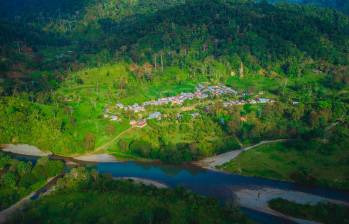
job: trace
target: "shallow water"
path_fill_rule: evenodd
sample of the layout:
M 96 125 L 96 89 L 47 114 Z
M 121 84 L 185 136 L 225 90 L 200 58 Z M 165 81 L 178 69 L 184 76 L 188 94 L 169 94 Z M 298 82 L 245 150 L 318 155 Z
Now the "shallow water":
M 349 193 L 347 192 L 317 187 L 306 187 L 294 183 L 270 180 L 256 177 L 249 177 L 208 170 L 198 167 L 190 165 L 169 165 L 158 163 L 121 162 L 106 163 L 86 164 L 96 169 L 100 174 L 109 174 L 115 177 L 131 177 L 142 178 L 156 181 L 171 187 L 176 187 L 181 186 L 203 195 L 215 198 L 222 202 L 231 199 L 235 197 L 234 191 L 241 189 L 252 189 L 256 190 L 264 188 L 271 188 L 291 191 L 296 191 L 308 193 L 328 198 L 349 202 Z M 293 223 L 280 218 L 246 208 L 242 208 L 242 211 L 252 219 L 259 223 L 271 224 L 276 223 Z M 29 160 L 35 163 L 35 157 L 20 156 L 16 156 L 18 159 Z
M 124 163 L 100 163 L 96 164 L 96 168 L 99 173 L 110 174 L 114 177 L 133 177 L 149 179 L 163 183 L 171 187 L 183 186 L 197 193 L 215 198 L 223 202 L 230 199 L 234 198 L 234 191 L 241 189 L 253 189 L 272 188 L 276 189 L 297 191 L 309 193 L 320 196 L 349 202 L 349 193 L 330 189 L 315 187 L 307 187 L 287 182 L 270 180 L 262 178 L 241 176 L 237 175 L 208 170 L 193 166 L 180 166 L 146 163 L 126 162 Z M 260 223 L 292 223 L 292 222 L 263 213 L 246 208 L 241 210 L 252 219 Z
M 347 192 L 317 187 L 306 187 L 294 183 L 270 180 L 256 177 L 249 177 L 208 170 L 193 166 L 180 166 L 146 163 L 126 162 L 120 163 L 99 163 L 95 165 L 98 172 L 111 174 L 114 177 L 135 177 L 149 179 L 163 183 L 172 187 L 181 186 L 188 188 L 198 193 L 224 200 L 232 196 L 232 190 L 242 189 L 258 189 L 267 187 L 285 190 L 291 190 L 304 192 L 330 198 L 349 202 L 349 193 Z

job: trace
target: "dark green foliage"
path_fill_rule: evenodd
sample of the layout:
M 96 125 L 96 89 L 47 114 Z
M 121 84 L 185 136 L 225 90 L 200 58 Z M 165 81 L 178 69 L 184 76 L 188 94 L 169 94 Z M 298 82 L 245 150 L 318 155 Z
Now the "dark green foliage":
M 301 138 L 282 143 L 267 144 L 256 148 L 242 154 L 234 160 L 221 167 L 227 171 L 252 176 L 256 176 L 273 179 L 292 181 L 302 185 L 317 186 L 321 186 L 346 190 L 349 189 L 349 182 L 347 177 L 349 172 L 348 165 L 349 158 L 348 145 L 348 126 L 339 125 L 325 135 L 327 139 L 307 139 Z
M 95 1 L 91 0 L 79 1 L 50 1 L 40 4 L 39 0 L 3 0 L 0 6 L 13 15 L 0 14 L 0 73 L 0 96 L 8 95 L 0 99 L 0 141 L 6 143 L 24 142 L 61 154 L 79 153 L 97 148 L 127 127 L 127 122 L 117 125 L 103 118 L 104 108 L 118 101 L 137 102 L 177 94 L 188 89 L 192 91 L 199 82 L 225 83 L 245 94 L 241 99 L 252 99 L 259 92 L 276 99 L 277 103 L 261 106 L 249 105 L 233 108 L 224 108 L 219 103 L 200 107 L 203 118 L 191 122 L 189 117 L 177 122 L 176 116 L 169 117 L 168 124 L 156 125 L 157 121 L 148 122 L 152 128 L 137 136 L 119 140 L 114 146 L 124 153 L 128 153 L 142 157 L 174 162 L 186 162 L 223 152 L 266 139 L 283 138 L 301 138 L 307 140 L 326 137 L 325 128 L 338 121 L 347 122 L 348 100 L 346 96 L 348 83 L 349 18 L 340 13 L 331 10 L 307 6 L 236 0 L 209 0 L 177 1 L 143 0 L 135 1 L 121 0 Z M 296 179 L 307 175 L 303 171 L 294 175 Z M 118 66 L 100 66 L 106 63 L 114 63 Z M 127 113 L 127 119 L 136 119 L 134 115 Z M 80 73 L 70 72 L 82 69 Z
M 341 224 L 345 224 L 349 222 L 349 209 L 345 206 L 328 203 L 319 203 L 315 205 L 308 205 L 310 204 L 303 205 L 288 201 L 284 199 L 278 198 L 279 199 L 274 199 L 269 202 L 269 206 L 273 209 L 280 212 L 290 216 L 310 220 L 312 220 L 327 224 L 331 224 L 336 223 Z
M 348 18 L 339 13 L 322 9 L 292 5 L 274 5 L 249 1 L 216 0 L 174 1 L 161 1 L 157 0 L 132 2 L 123 0 L 115 1 L 97 2 L 88 0 L 82 1 L 50 1 L 43 4 L 36 0 L 18 0 L 14 2 L 5 0 L 0 8 L 7 12 L 11 12 L 11 19 L 2 13 L 0 43 L 4 49 L 1 53 L 3 58 L 0 63 L 1 70 L 6 78 L 2 85 L 5 90 L 2 94 L 11 94 L 14 90 L 29 91 L 46 91 L 56 87 L 63 77 L 62 72 L 87 66 L 97 65 L 116 60 L 125 60 L 141 63 L 147 62 L 154 65 L 165 66 L 173 65 L 187 69 L 194 74 L 214 76 L 215 62 L 219 61 L 224 64 L 227 70 L 237 70 L 241 62 L 246 66 L 245 70 L 249 73 L 258 71 L 262 68 L 267 70 L 271 69 L 289 76 L 300 76 L 310 63 L 317 67 L 321 64 L 347 65 L 347 60 L 349 27 Z M 39 76 L 32 78 L 33 71 L 39 71 Z M 17 18 L 13 23 L 12 16 Z
M 193 154 L 194 153 L 190 150 L 190 146 L 187 144 L 176 144 L 178 145 L 171 144 L 167 144 L 169 145 L 164 145 L 161 150 L 159 156 L 161 160 L 167 162 L 172 163 L 176 163 L 187 162 L 198 159 L 197 155 Z
M 121 139 L 118 143 L 119 149 L 123 152 L 125 152 L 129 150 L 129 142 L 123 139 Z
M 59 174 L 63 171 L 64 167 L 63 163 L 59 161 L 54 161 L 44 157 L 38 160 L 33 167 L 31 162 L 25 162 L 13 159 L 5 154 L 0 152 L 0 210 L 8 207 L 17 201 L 21 198 L 32 192 L 36 190 L 44 184 L 48 178 L 55 176 Z
M 159 189 L 126 181 L 114 181 L 109 177 L 90 172 L 83 168 L 74 169 L 58 182 L 57 187 L 57 191 L 37 201 L 33 202 L 24 213 L 18 214 L 11 223 L 154 223 L 159 224 L 176 223 L 250 223 L 240 212 L 237 208 L 225 207 L 221 207 L 216 200 L 206 198 L 195 194 L 181 188 L 175 189 Z
M 22 16 L 32 18 L 38 17 L 40 13 L 44 15 L 40 16 L 61 16 L 67 14 L 75 14 L 79 10 L 85 7 L 87 3 L 94 1 L 92 0 L 53 0 L 49 1 L 33 0 L 14 0 L 10 1 L 1 1 L 0 6 L 1 12 L 3 17 L 6 16 L 6 17 L 15 18 L 15 16 Z
M 145 157 L 149 157 L 151 152 L 152 146 L 148 142 L 140 140 L 134 140 L 130 145 L 130 150 L 134 153 L 140 156 Z
M 45 104 L 53 103 L 53 101 L 57 102 L 52 96 L 44 95 L 39 95 L 42 104 L 36 103 L 32 103 L 30 100 L 31 96 L 13 97 L 0 97 L 0 138 L 2 143 L 14 143 L 23 142 L 35 145 L 43 149 L 49 149 L 55 151 L 55 149 L 62 151 L 69 145 L 70 148 L 74 148 L 70 139 L 69 128 L 72 122 L 64 109 L 53 106 L 46 106 Z M 94 139 L 87 139 L 92 141 L 87 143 L 92 144 Z M 68 135 L 63 136 L 63 132 Z

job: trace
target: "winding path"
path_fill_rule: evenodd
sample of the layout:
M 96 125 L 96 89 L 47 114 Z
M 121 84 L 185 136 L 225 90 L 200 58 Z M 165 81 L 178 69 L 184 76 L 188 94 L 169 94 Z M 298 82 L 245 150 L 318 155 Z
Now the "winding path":
M 123 131 L 116 136 L 112 139 L 106 143 L 101 146 L 100 146 L 94 150 L 94 152 L 98 152 L 104 149 L 109 146 L 114 142 L 121 136 L 134 128 L 131 127 Z
M 101 152 L 105 150 L 104 149 L 114 143 L 119 137 L 133 129 L 133 127 L 131 127 L 123 131 L 116 136 L 115 137 L 104 144 L 98 147 L 92 152 L 81 155 L 76 156 L 71 158 L 71 159 L 79 161 L 90 162 L 115 162 L 117 161 L 115 157 L 107 153 L 103 153 Z
M 265 144 L 280 142 L 285 142 L 290 140 L 288 139 L 275 139 L 277 140 L 273 140 L 261 141 L 260 143 L 250 146 L 236 150 L 231 151 L 221 154 L 211 157 L 206 158 L 202 160 L 194 162 L 194 164 L 204 168 L 211 169 L 216 169 L 216 167 L 224 164 L 234 159 L 241 154 L 241 153 Z

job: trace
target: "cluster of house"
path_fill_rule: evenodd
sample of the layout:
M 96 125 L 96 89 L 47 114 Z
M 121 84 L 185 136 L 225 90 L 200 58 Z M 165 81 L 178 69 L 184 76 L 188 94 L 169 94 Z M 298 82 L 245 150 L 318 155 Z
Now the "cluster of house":
M 154 112 L 150 114 L 149 115 L 146 119 L 144 119 L 136 121 L 132 121 L 130 122 L 131 126 L 144 127 L 146 125 L 146 121 L 152 119 L 161 120 L 162 116 L 161 112 Z M 108 108 L 106 108 L 104 112 L 104 113 L 103 117 L 112 121 L 121 121 L 120 117 L 110 112 Z
M 126 106 L 121 103 L 118 103 L 114 106 L 118 109 L 126 110 L 135 112 L 136 113 L 144 111 L 146 106 L 157 106 L 169 104 L 177 105 L 181 105 L 187 100 L 199 99 L 203 99 L 207 98 L 211 95 L 212 96 L 216 96 L 232 94 L 237 94 L 237 92 L 231 88 L 223 85 L 207 86 L 200 84 L 199 84 L 196 89 L 197 90 L 193 93 L 182 93 L 179 95 L 171 97 L 166 97 L 155 100 L 145 102 L 140 105 L 136 103 L 132 105 Z
M 224 107 L 228 107 L 230 106 L 237 105 L 254 104 L 263 104 L 276 102 L 274 100 L 266 98 L 256 98 L 258 99 L 241 100 L 233 100 L 225 102 L 223 104 Z
M 113 114 L 112 114 L 109 112 L 104 112 L 106 113 L 102 116 L 106 119 L 110 119 L 112 121 L 120 121 L 121 119 L 117 116 Z
M 146 119 L 142 119 L 135 121 L 137 120 L 132 120 L 130 121 L 130 125 L 133 127 L 143 128 L 144 127 L 147 125 L 147 120 L 153 120 L 151 119 L 161 120 L 162 116 L 163 115 L 159 112 L 153 112 L 155 113 L 151 113 Z
M 220 85 L 210 86 L 206 86 L 202 84 L 199 84 L 196 89 L 196 93 L 197 92 L 205 94 L 211 94 L 215 96 L 224 95 L 232 94 L 236 95 L 237 93 L 238 92 L 231 88 L 221 84 Z
M 135 113 L 146 111 L 146 106 L 157 106 L 169 104 L 177 105 L 181 105 L 187 100 L 200 99 L 204 99 L 212 96 L 233 95 L 237 95 L 237 91 L 229 87 L 222 85 L 209 86 L 200 84 L 196 87 L 196 91 L 193 93 L 182 93 L 179 95 L 171 97 L 166 97 L 155 100 L 145 102 L 141 104 L 135 104 L 127 106 L 121 103 L 117 103 L 114 108 L 119 109 L 126 111 L 131 111 Z M 258 99 L 242 100 L 233 100 L 224 102 L 222 106 L 226 107 L 234 105 L 255 104 L 261 104 L 272 103 L 275 101 L 267 98 L 256 98 Z M 163 115 L 159 112 L 154 112 L 149 114 L 147 118 L 142 119 L 138 120 L 131 120 L 129 124 L 133 127 L 137 127 L 142 128 L 147 125 L 147 121 L 152 119 L 161 120 Z M 113 121 L 120 121 L 120 118 L 109 110 L 107 107 L 104 112 L 104 117 Z M 200 116 L 198 112 L 191 114 L 193 118 Z M 182 116 L 179 113 L 178 116 Z
M 147 125 L 147 121 L 146 119 L 143 119 L 139 120 L 135 121 L 137 120 L 131 120 L 130 123 L 131 126 L 134 127 L 142 128 L 146 126 Z

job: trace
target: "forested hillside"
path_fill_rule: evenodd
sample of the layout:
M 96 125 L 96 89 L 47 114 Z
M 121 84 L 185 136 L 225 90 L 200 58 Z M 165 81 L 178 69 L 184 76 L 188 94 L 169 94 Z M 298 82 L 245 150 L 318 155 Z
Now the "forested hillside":
M 349 1 L 347 0 L 269 0 L 270 3 L 283 3 L 287 2 L 289 3 L 306 4 L 311 5 L 324 7 L 331 8 L 335 9 L 342 12 L 346 14 L 349 14 Z
M 303 0 L 303 3 L 306 4 L 311 4 L 320 6 L 325 7 L 333 8 L 343 12 L 343 13 L 348 14 L 349 14 L 349 1 L 347 0 Z
M 124 60 L 140 63 L 160 64 L 160 58 L 165 66 L 176 65 L 194 70 L 203 70 L 202 66 L 197 67 L 196 62 L 210 61 L 214 60 L 224 63 L 229 68 L 236 68 L 242 62 L 250 72 L 264 72 L 264 69 L 287 75 L 297 75 L 310 66 L 315 69 L 336 71 L 335 67 L 346 72 L 349 26 L 347 17 L 332 11 L 294 5 L 270 5 L 263 2 L 259 3 L 227 0 L 201 1 L 189 1 L 185 4 L 181 1 L 172 1 L 157 4 L 157 0 L 149 1 L 138 1 L 131 3 L 127 1 L 105 1 L 101 2 L 85 1 L 55 1 L 43 4 L 33 0 L 21 0 L 21 5 L 10 1 L 2 1 L 0 8 L 13 14 L 2 13 L 0 45 L 2 58 L 0 65 L 2 76 L 7 78 L 2 81 L 2 94 L 10 94 L 14 90 L 38 90 L 55 88 L 64 77 L 64 72 L 117 60 Z
M 310 6 L 234 0 L 150 1 L 143 0 L 135 1 L 116 0 L 96 1 L 51 1 L 43 4 L 35 0 L 22 0 L 20 4 L 5 0 L 1 2 L 1 9 L 13 14 L 2 12 L 0 25 L 1 69 L 0 92 L 2 96 L 0 106 L 0 143 L 30 143 L 44 149 L 63 154 L 76 154 L 97 149 L 103 149 L 123 155 L 178 162 L 194 160 L 265 139 L 278 138 L 324 138 L 329 134 L 324 132 L 329 125 L 347 122 L 349 70 L 348 66 L 349 36 L 349 18 L 342 13 L 327 9 Z M 238 106 L 224 107 L 229 99 L 195 100 L 182 106 L 153 107 L 144 114 L 118 111 L 110 120 L 109 108 L 118 103 L 135 104 L 195 91 L 199 83 L 224 84 L 235 89 L 238 95 L 233 99 L 242 103 Z M 165 114 L 162 121 L 149 121 L 147 128 L 134 130 L 130 127 L 131 121 L 143 118 L 155 112 Z M 273 104 L 261 105 L 243 104 L 259 97 L 268 97 Z M 343 131 L 342 140 L 347 132 Z
M 336 199 L 343 193 L 326 189 L 297 187 L 303 185 L 349 190 L 349 6 L 346 0 L 96 0 L 0 0 L 0 150 L 30 155 L 32 146 L 65 160 L 67 166 L 83 165 L 74 162 L 81 161 L 97 162 L 98 172 L 121 176 L 139 177 L 159 181 L 164 177 L 169 186 L 184 186 L 205 194 L 229 199 L 234 196 L 251 216 L 264 219 L 263 212 L 273 212 L 267 206 L 267 200 L 279 192 L 292 193 L 297 198 L 308 197 L 311 202 L 323 196 Z M 230 202 L 223 208 L 215 201 L 179 189 L 169 190 L 136 185 L 123 181 L 115 181 L 111 178 L 83 168 L 73 169 L 58 181 L 54 191 L 42 198 L 33 198 L 33 203 L 15 216 L 11 223 L 65 223 L 104 223 L 109 222 L 132 223 L 250 223 Z M 18 161 L 0 153 L 0 199 L 0 208 L 7 208 L 28 193 L 41 187 L 49 177 L 57 175 L 63 168 L 63 163 L 43 158 L 34 163 Z M 141 168 L 130 163 L 117 167 L 120 161 L 151 162 Z M 279 208 L 287 207 L 285 214 L 294 207 L 300 211 L 299 205 L 280 202 Z M 238 174 L 230 179 L 229 175 L 207 170 L 212 168 Z M 298 183 L 292 184 L 264 181 L 259 177 Z M 309 205 L 307 209 L 315 211 L 318 207 Z M 25 146 L 12 149 L 10 144 Z M 238 175 L 256 176 L 260 178 L 242 177 Z M 326 215 L 330 209 L 326 208 L 321 212 Z M 212 184 L 206 186 L 205 177 Z M 142 184 L 148 180 L 138 178 Z

